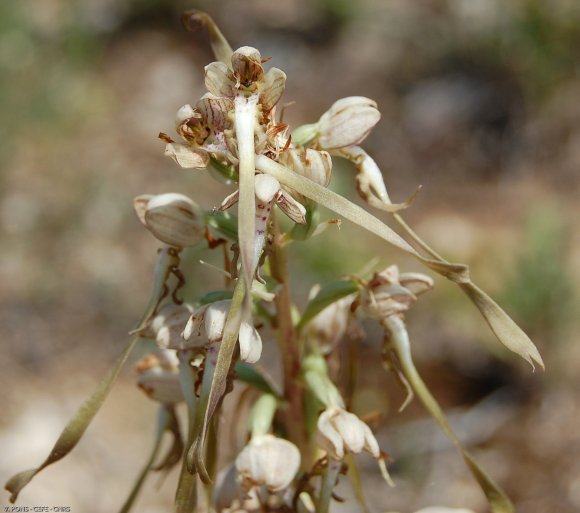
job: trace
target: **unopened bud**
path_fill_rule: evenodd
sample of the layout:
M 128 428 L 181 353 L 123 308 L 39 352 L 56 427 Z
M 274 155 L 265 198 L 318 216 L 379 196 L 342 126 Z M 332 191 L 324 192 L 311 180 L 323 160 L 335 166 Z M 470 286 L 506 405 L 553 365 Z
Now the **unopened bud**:
M 191 246 L 202 240 L 204 231 L 204 214 L 201 208 L 188 197 L 178 193 L 168 193 L 155 196 L 145 195 L 136 197 L 133 203 L 136 214 L 145 227 L 158 239 L 172 246 L 181 247 Z
M 379 122 L 380 114 L 374 101 L 364 97 L 348 97 L 336 101 L 326 113 L 319 119 L 319 145 L 325 149 L 334 149 L 358 144 L 365 139 L 371 130 Z
M 330 183 L 332 167 L 332 159 L 328 152 L 324 151 L 319 151 L 308 148 L 292 148 L 287 151 L 282 153 L 279 159 L 280 163 L 299 174 L 325 187 Z
M 262 65 L 260 52 L 256 49 L 247 45 L 236 50 L 232 56 L 232 67 L 235 74 L 239 79 L 240 83 L 245 87 L 250 87 L 253 83 L 258 82 L 262 79 L 264 72 Z
M 183 395 L 180 382 L 178 368 L 178 359 L 174 351 L 165 350 L 154 353 L 151 353 L 142 358 L 136 365 L 138 376 L 137 384 L 151 399 L 163 403 L 176 403 L 183 400 Z
M 237 457 L 235 465 L 242 480 L 243 486 L 247 489 L 257 486 L 264 486 L 271 491 L 281 491 L 290 485 L 299 469 L 300 463 L 300 453 L 297 447 L 289 441 L 268 434 L 253 437 Z

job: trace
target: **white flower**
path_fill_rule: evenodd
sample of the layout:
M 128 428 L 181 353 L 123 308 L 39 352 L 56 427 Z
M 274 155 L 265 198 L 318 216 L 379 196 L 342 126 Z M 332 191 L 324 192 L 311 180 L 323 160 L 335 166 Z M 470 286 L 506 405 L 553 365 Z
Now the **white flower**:
M 227 316 L 231 306 L 231 300 L 221 300 L 201 307 L 195 310 L 189 319 L 182 334 L 184 340 L 183 349 L 201 347 L 221 341 Z M 251 321 L 243 319 L 241 324 L 239 334 L 240 354 L 240 358 L 244 361 L 251 363 L 258 361 L 261 355 L 262 347 L 262 341 L 258 332 Z
M 318 123 L 319 134 L 317 139 L 322 149 L 335 149 L 358 144 L 364 140 L 372 129 L 379 121 L 381 116 L 374 101 L 368 98 L 355 96 L 341 99 L 335 102 L 328 111 L 323 114 Z
M 164 306 L 155 317 L 151 324 L 151 328 L 155 336 L 158 346 L 163 349 L 170 349 L 177 350 L 184 349 L 184 341 L 181 334 L 192 313 L 192 308 L 186 304 L 179 305 L 171 303 Z
M 178 365 L 179 361 L 174 351 L 168 350 L 164 350 L 148 354 L 137 363 L 136 368 L 138 375 L 137 384 L 151 399 L 163 403 L 176 403 L 183 400 L 183 395 L 179 377 Z
M 345 335 L 349 327 L 351 319 L 351 306 L 355 296 L 351 295 L 334 302 L 320 312 L 312 321 L 308 323 L 307 330 L 309 335 L 317 340 L 322 350 L 325 354 L 331 351 Z
M 192 200 L 186 196 L 178 193 L 167 193 L 158 195 L 142 195 L 135 198 L 132 203 L 137 216 L 144 226 L 159 240 L 174 247 L 186 247 L 191 246 L 203 239 L 205 223 L 203 210 Z
M 300 467 L 300 453 L 297 447 L 288 441 L 269 434 L 254 436 L 237 457 L 235 464 L 243 484 L 247 488 L 258 486 L 264 486 L 271 491 L 279 491 L 289 487 Z
M 318 429 L 318 442 L 328 453 L 333 459 L 342 459 L 349 452 L 354 454 L 358 454 L 364 450 L 368 451 L 373 457 L 378 459 L 380 456 L 380 449 L 377 441 L 368 425 L 361 420 L 355 415 L 343 409 L 336 406 L 331 406 L 324 411 L 319 417 L 317 425 Z

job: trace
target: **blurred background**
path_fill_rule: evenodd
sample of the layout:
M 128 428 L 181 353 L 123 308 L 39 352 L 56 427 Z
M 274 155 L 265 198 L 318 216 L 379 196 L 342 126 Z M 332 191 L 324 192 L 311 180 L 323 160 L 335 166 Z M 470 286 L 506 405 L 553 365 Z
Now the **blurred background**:
M 158 131 L 172 133 L 175 111 L 203 95 L 203 66 L 213 60 L 205 32 L 186 33 L 178 22 L 183 9 L 195 7 L 209 11 L 234 47 L 252 44 L 288 74 L 286 119 L 293 126 L 317 120 L 333 101 L 346 95 L 363 95 L 377 100 L 383 118 L 364 145 L 382 168 L 393 201 L 402 201 L 420 185 L 424 187 L 405 218 L 448 259 L 469 263 L 476 282 L 489 291 L 537 343 L 548 370 L 536 373 L 499 345 L 474 308 L 455 287 L 437 278 L 435 291 L 421 300 L 408 318 L 418 366 L 468 446 L 524 513 L 572 513 L 580 510 L 580 360 L 578 300 L 580 277 L 580 236 L 576 226 L 580 212 L 580 3 L 574 0 L 288 0 L 202 1 L 122 0 L 3 0 L 0 4 L 0 312 L 2 355 L 0 359 L 0 480 L 42 461 L 65 423 L 119 353 L 148 299 L 157 244 L 133 216 L 131 201 L 137 194 L 181 191 L 210 209 L 232 189 L 200 173 L 182 172 L 164 154 Z M 384 487 L 373 461 L 361 458 L 371 510 L 411 512 L 434 503 L 486 512 L 484 499 L 459 458 L 416 402 L 399 415 L 403 393 L 375 362 L 381 341 L 377 328 L 368 325 L 369 339 L 359 347 L 363 364 L 353 407 L 361 415 L 380 411 L 379 440 L 394 459 L 395 490 Z M 69 458 L 38 476 L 19 498 L 22 505 L 70 506 L 73 512 L 113 511 L 121 505 L 150 448 L 157 408 L 137 388 L 129 365 L 82 442 Z M 403 270 L 420 270 L 416 264 L 345 222 L 341 230 L 330 229 L 314 243 L 292 247 L 296 302 L 304 304 L 309 287 L 364 268 L 372 256 L 383 264 L 398 263 Z M 175 475 L 156 480 L 135 509 L 142 512 L 170 511 Z M 193 298 L 219 284 L 220 275 L 190 264 L 187 294 Z M 332 188 L 355 199 L 352 168 L 345 164 L 335 165 Z M 186 258 L 220 259 L 203 249 L 195 249 Z M 357 511 L 351 499 L 336 511 Z

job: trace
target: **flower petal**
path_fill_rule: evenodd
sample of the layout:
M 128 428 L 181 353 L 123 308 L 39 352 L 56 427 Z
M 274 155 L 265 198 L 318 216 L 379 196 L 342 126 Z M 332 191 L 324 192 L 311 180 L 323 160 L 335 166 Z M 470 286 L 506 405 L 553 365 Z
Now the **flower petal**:
M 205 169 L 209 163 L 210 159 L 209 154 L 204 150 L 193 147 L 187 144 L 174 143 L 170 143 L 166 145 L 164 154 L 172 159 L 183 168 L 190 169 Z
M 262 350 L 262 341 L 260 336 L 253 323 L 246 321 L 242 321 L 239 334 L 240 358 L 241 360 L 249 363 L 256 363 L 260 358 Z

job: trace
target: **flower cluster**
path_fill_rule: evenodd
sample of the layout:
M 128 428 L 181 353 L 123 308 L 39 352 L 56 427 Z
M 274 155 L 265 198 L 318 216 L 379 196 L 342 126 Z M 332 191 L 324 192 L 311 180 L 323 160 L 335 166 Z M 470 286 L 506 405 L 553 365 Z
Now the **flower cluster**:
M 22 488 L 42 469 L 66 455 L 81 438 L 133 348 L 144 339 L 154 340 L 155 351 L 147 353 L 136 365 L 137 386 L 160 407 L 158 430 L 152 455 L 122 510 L 128 512 L 148 473 L 181 464 L 175 512 L 256 513 L 266 511 L 328 513 L 341 473 L 350 476 L 356 489 L 358 471 L 345 472 L 357 460 L 351 456 L 366 452 L 376 460 L 386 482 L 392 484 L 378 440 L 365 421 L 348 410 L 353 390 L 341 390 L 333 380 L 343 339 L 350 339 L 351 349 L 364 333 L 355 320 L 362 317 L 379 321 L 385 332 L 382 361 L 407 388 L 409 400 L 415 392 L 453 442 L 487 495 L 507 513 L 512 513 L 510 501 L 464 449 L 414 366 L 404 316 L 420 295 L 434 287 L 432 278 L 419 273 L 400 273 L 395 265 L 367 277 L 348 276 L 312 294 L 303 311 L 292 302 L 287 245 L 312 239 L 333 222 L 320 222 L 318 207 L 325 206 L 458 284 L 476 305 L 504 344 L 530 361 L 542 362 L 536 348 L 491 298 L 472 283 L 466 266 L 445 261 L 421 241 L 418 245 L 434 258 L 427 258 L 380 220 L 330 189 L 334 157 L 346 158 L 355 166 L 357 191 L 368 204 L 393 214 L 410 203 L 392 204 L 378 166 L 360 145 L 381 118 L 375 101 L 357 95 L 335 101 L 318 121 L 292 130 L 276 115 L 287 77 L 278 67 L 264 68 L 265 60 L 254 47 L 244 46 L 233 51 L 209 15 L 193 12 L 186 19 L 206 24 L 217 61 L 205 66 L 205 93 L 197 102 L 178 108 L 174 126 L 180 142 L 161 132 L 166 154 L 183 169 L 206 170 L 238 186 L 217 205 L 201 206 L 181 192 L 137 196 L 132 203 L 139 222 L 160 242 L 151 297 L 124 353 L 59 439 L 48 458 L 38 468 L 15 475 L 7 484 L 13 502 Z M 222 246 L 224 262 L 225 287 L 195 298 L 185 296 L 187 258 L 181 259 L 185 248 L 207 243 L 209 250 Z M 275 358 L 262 359 L 262 351 L 276 342 L 283 375 L 280 386 L 261 368 Z M 223 397 L 235 390 L 236 413 L 227 429 L 218 420 L 225 408 Z M 164 433 L 172 435 L 173 443 L 164 458 L 155 467 Z M 182 438 L 180 403 L 187 409 L 186 436 Z M 396 215 L 402 227 L 416 242 L 421 239 Z M 277 209 L 290 219 L 290 229 L 278 221 Z M 231 457 L 223 470 L 217 468 L 226 453 Z M 237 219 L 225 211 L 237 204 Z

